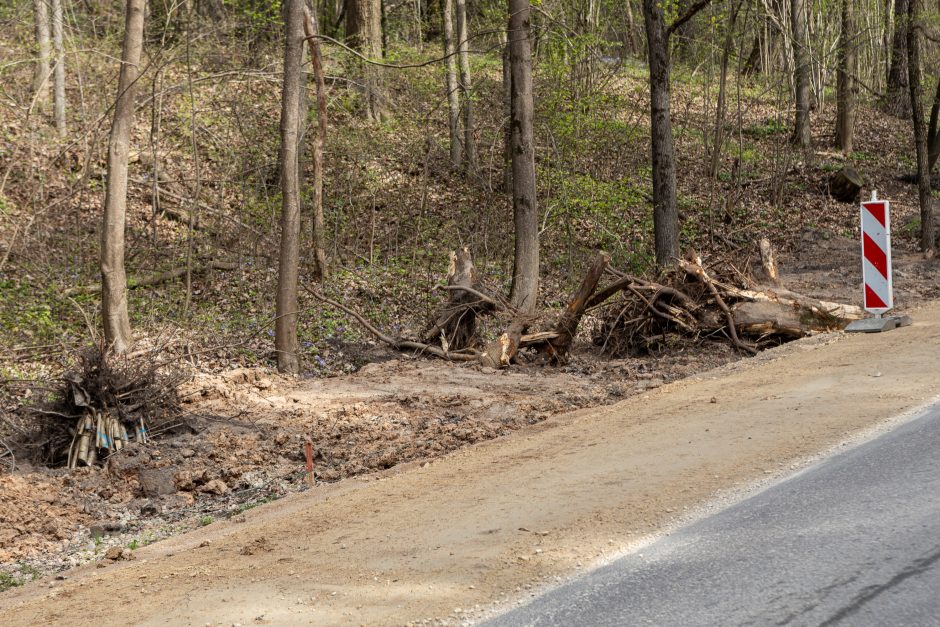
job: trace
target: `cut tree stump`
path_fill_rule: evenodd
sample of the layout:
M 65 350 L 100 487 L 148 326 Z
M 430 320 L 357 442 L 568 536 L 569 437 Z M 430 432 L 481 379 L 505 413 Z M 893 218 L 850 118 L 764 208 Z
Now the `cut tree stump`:
M 448 292 L 448 301 L 437 314 L 434 322 L 424 334 L 424 341 L 429 344 L 441 344 L 445 351 L 452 350 L 462 350 L 471 347 L 478 342 L 476 319 L 478 314 L 496 309 L 496 301 L 485 292 L 485 288 L 478 282 L 470 250 L 464 246 L 462 250 L 450 252 L 450 265 L 447 277 L 447 284 L 437 287 Z
M 832 175 L 829 181 L 829 192 L 832 197 L 842 202 L 849 203 L 859 202 L 861 188 L 864 184 L 864 177 L 852 167 L 844 167 L 843 169 Z

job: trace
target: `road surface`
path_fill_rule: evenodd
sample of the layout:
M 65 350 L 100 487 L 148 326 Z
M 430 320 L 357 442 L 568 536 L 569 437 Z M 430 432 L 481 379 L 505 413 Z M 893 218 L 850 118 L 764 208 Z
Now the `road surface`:
M 841 454 L 724 511 L 681 530 L 635 554 L 623 558 L 488 623 L 494 627 L 525 625 L 836 625 L 940 625 L 940 408 L 933 409 L 923 416 L 850 451 Z

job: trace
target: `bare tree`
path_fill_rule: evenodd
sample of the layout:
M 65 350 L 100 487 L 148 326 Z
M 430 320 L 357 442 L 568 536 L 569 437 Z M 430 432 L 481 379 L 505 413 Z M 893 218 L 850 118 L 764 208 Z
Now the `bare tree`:
M 284 5 L 285 35 L 284 73 L 280 127 L 281 142 L 279 160 L 281 169 L 280 178 L 282 201 L 278 286 L 276 302 L 275 345 L 277 355 L 278 371 L 295 375 L 300 372 L 300 356 L 297 335 L 298 313 L 298 278 L 300 223 L 300 177 L 298 161 L 304 98 L 303 94 L 304 80 L 302 69 L 304 34 L 303 0 L 286 0 Z
M 857 36 L 854 12 L 854 0 L 842 0 L 841 13 L 841 28 L 839 40 L 839 67 L 837 81 L 837 99 L 836 146 L 847 155 L 852 152 L 854 135 L 856 96 L 855 78 L 857 73 Z
M 792 143 L 807 151 L 811 150 L 810 109 L 810 74 L 811 68 L 805 21 L 805 0 L 791 0 L 790 4 L 794 65 L 795 103 L 795 116 L 793 133 L 791 139 Z
M 907 25 L 910 0 L 894 0 L 894 30 L 891 45 L 891 59 L 887 79 L 886 110 L 893 115 L 904 118 L 908 118 L 912 115 L 911 107 L 908 64 L 908 29 Z
M 512 92 L 511 109 L 512 192 L 515 238 L 514 263 L 511 293 L 511 301 L 518 310 L 531 312 L 536 309 L 539 285 L 539 245 L 533 122 L 534 110 L 532 83 L 531 35 L 531 17 L 529 0 L 509 0 L 509 39 Z
M 931 176 L 928 155 L 927 139 L 924 124 L 923 104 L 921 98 L 920 38 L 919 31 L 921 27 L 918 20 L 917 0 L 909 0 L 907 17 L 907 44 L 910 99 L 918 172 L 918 190 L 921 224 L 921 247 L 926 258 L 931 259 L 935 253 L 934 227 L 931 196 Z
M 382 0 L 346 0 L 346 36 L 351 46 L 370 60 L 380 60 L 383 55 L 382 37 L 383 33 L 381 17 L 382 11 Z M 369 120 L 379 121 L 383 116 L 380 75 L 376 67 L 367 63 L 364 68 L 365 96 L 364 114 Z
M 47 0 L 34 0 L 34 26 L 39 55 L 34 70 L 32 93 L 37 106 L 41 109 L 45 107 L 49 101 L 51 45 L 50 47 L 50 30 Z
M 459 134 L 460 114 L 460 96 L 457 75 L 457 67 L 454 23 L 454 0 L 443 0 L 443 12 L 444 50 L 446 58 L 446 85 L 448 102 L 450 147 L 450 155 L 452 166 L 456 169 L 460 169 L 462 162 L 462 141 Z
M 51 0 L 52 12 L 52 20 L 53 42 L 55 53 L 54 84 L 54 114 L 56 126 L 59 136 L 64 138 L 66 134 L 65 69 L 65 57 L 63 35 L 63 15 L 62 0 Z
M 709 0 L 699 0 L 688 7 L 687 11 L 667 26 L 665 22 L 664 7 L 660 0 L 643 0 L 643 10 L 647 39 L 650 85 L 651 155 L 653 186 L 653 209 L 656 264 L 660 269 L 673 264 L 679 256 L 679 228 L 676 201 L 676 173 L 670 105 L 670 36 L 709 4 Z
M 304 5 L 304 28 L 308 43 L 316 88 L 317 112 L 317 131 L 314 136 L 313 157 L 314 183 L 313 230 L 313 242 L 315 266 L 314 271 L 316 280 L 323 280 L 328 273 L 328 263 L 325 250 L 326 246 L 325 240 L 326 230 L 323 209 L 323 153 L 327 130 L 327 108 L 325 79 L 320 48 L 318 39 L 319 25 L 315 11 Z
M 477 151 L 474 136 L 474 108 L 471 93 L 472 89 L 469 56 L 468 23 L 466 5 L 466 0 L 456 0 L 457 31 L 461 89 L 463 97 L 464 145 L 464 149 L 466 160 L 466 166 L 470 172 L 476 172 L 478 167 Z
M 133 345 L 127 305 L 127 285 L 125 267 L 125 232 L 128 178 L 128 159 L 130 136 L 133 127 L 136 89 L 143 43 L 145 0 L 126 0 L 125 28 L 117 95 L 109 141 L 106 190 L 100 248 L 100 262 L 102 278 L 102 312 L 105 340 L 116 354 L 124 353 Z

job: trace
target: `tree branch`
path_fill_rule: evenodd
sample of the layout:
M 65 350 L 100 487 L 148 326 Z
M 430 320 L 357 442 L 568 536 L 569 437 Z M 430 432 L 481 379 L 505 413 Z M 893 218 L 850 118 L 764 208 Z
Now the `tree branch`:
M 700 11 L 711 3 L 711 0 L 699 0 L 688 9 L 685 14 L 676 19 L 666 30 L 666 38 L 670 37 L 674 32 L 691 19 Z

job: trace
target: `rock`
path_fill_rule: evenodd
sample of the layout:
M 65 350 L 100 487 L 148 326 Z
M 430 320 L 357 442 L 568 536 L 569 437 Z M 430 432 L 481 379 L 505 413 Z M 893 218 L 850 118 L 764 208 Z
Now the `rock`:
M 861 188 L 864 184 L 864 177 L 851 167 L 846 167 L 841 170 L 830 177 L 828 185 L 830 195 L 834 198 L 842 202 L 851 203 L 857 202 L 859 198 Z
M 114 546 L 107 550 L 104 556 L 105 559 L 113 561 L 125 560 L 126 561 L 135 559 L 133 553 L 130 549 Z
M 92 524 L 89 528 L 90 533 L 93 538 L 101 538 L 107 535 L 124 532 L 125 526 L 118 522 L 110 521 L 102 521 Z
M 198 491 L 202 493 L 208 493 L 218 495 L 223 495 L 227 493 L 229 489 L 227 485 L 222 480 L 214 479 L 199 487 Z
M 148 501 L 141 506 L 140 513 L 143 516 L 155 516 L 161 513 L 162 508 L 156 503 L 152 501 Z
M 150 498 L 174 493 L 178 490 L 175 481 L 174 472 L 172 468 L 143 468 L 139 470 L 139 481 L 143 494 Z
M 200 484 L 205 483 L 206 478 L 205 471 L 197 472 L 184 470 L 176 473 L 174 477 L 174 482 L 177 489 L 184 491 L 190 491 Z

